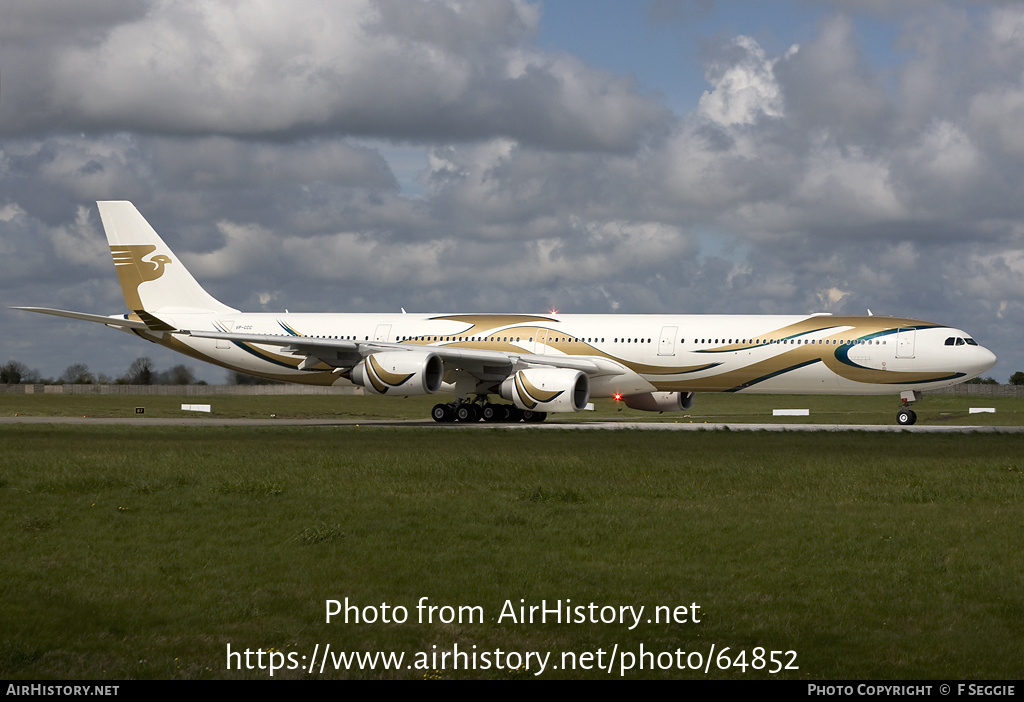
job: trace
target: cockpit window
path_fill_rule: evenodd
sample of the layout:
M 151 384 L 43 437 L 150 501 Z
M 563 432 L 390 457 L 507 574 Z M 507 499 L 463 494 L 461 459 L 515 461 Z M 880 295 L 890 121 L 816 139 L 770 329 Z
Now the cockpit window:
M 957 340 L 953 337 L 950 337 L 945 340 L 945 345 L 948 346 L 952 346 L 955 344 L 955 340 Z
M 966 338 L 965 340 L 968 345 L 977 346 L 979 345 L 977 343 L 974 339 L 970 338 Z
M 965 345 L 965 343 L 964 339 L 960 338 L 957 338 L 956 341 L 956 346 Z

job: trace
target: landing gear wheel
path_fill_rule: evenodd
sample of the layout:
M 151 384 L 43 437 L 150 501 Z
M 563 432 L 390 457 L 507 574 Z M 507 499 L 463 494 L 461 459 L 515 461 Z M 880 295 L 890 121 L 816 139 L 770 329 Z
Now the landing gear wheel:
M 504 406 L 487 403 L 482 410 L 482 420 L 488 423 L 496 423 L 506 421 L 505 418 L 506 414 Z
M 442 423 L 449 423 L 455 421 L 455 414 L 452 407 L 446 404 L 437 404 L 432 408 L 431 415 L 435 422 Z
M 530 423 L 539 423 L 544 422 L 547 417 L 547 413 L 543 412 L 538 412 L 527 410 L 523 410 L 523 421 Z
M 909 409 L 901 409 L 897 415 L 898 424 L 906 426 L 913 425 L 917 422 L 917 416 L 915 412 Z
M 465 423 L 472 423 L 480 421 L 481 411 L 477 405 L 465 403 L 467 404 L 460 404 L 455 410 L 455 417 L 457 421 Z

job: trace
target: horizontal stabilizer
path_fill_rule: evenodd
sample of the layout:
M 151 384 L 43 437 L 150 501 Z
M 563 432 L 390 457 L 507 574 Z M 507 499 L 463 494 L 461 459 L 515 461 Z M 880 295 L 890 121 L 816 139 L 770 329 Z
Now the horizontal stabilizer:
M 31 307 L 11 307 L 14 309 L 39 313 L 79 320 L 100 323 L 112 326 L 131 329 L 151 329 L 146 323 L 140 320 L 128 319 L 127 315 L 117 316 L 108 316 L 76 312 L 49 308 Z

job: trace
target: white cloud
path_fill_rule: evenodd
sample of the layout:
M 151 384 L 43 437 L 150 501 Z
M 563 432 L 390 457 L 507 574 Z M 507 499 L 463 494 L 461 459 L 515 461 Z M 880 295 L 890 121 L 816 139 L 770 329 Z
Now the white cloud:
M 831 17 L 824 21 L 817 36 L 776 63 L 775 74 L 783 93 L 790 126 L 809 132 L 824 130 L 833 139 L 843 143 L 854 143 L 864 140 L 873 141 L 883 139 L 893 119 L 884 85 L 880 76 L 874 74 L 868 66 L 857 39 L 853 23 L 849 18 L 840 15 Z
M 918 143 L 910 146 L 907 150 L 907 155 L 920 174 L 937 184 L 941 183 L 950 188 L 963 188 L 981 175 L 982 157 L 969 134 L 956 125 L 948 121 L 942 120 L 936 122 L 920 136 Z
M 817 291 L 817 296 L 824 310 L 831 310 L 844 298 L 850 295 L 850 291 L 845 291 L 835 287 Z
M 775 61 L 768 59 L 764 51 L 753 38 L 739 35 L 731 43 L 740 53 L 740 59 L 725 64 L 715 63 L 709 66 L 706 76 L 713 89 L 702 94 L 699 103 L 699 113 L 714 123 L 725 125 L 751 124 L 763 116 L 778 117 L 783 114 L 784 106 L 781 92 L 773 72 Z M 794 45 L 787 55 L 796 54 L 800 47 Z
M 794 195 L 805 203 L 801 211 L 811 219 L 817 219 L 826 212 L 828 217 L 845 226 L 867 224 L 882 221 L 900 220 L 907 214 L 891 184 L 888 165 L 884 159 L 872 157 L 859 148 L 838 149 L 834 147 L 821 145 L 807 161 L 804 176 Z
M 43 119 L 7 125 L 24 131 L 52 126 L 53 119 L 85 129 L 124 129 L 171 134 L 302 135 L 326 130 L 366 136 L 424 140 L 506 137 L 556 148 L 612 150 L 631 149 L 650 127 L 670 120 L 669 112 L 655 100 L 640 94 L 631 80 L 595 70 L 572 56 L 541 52 L 528 43 L 537 30 L 539 7 L 521 0 L 434 1 L 298 0 L 286 4 L 270 0 L 231 0 L 211 4 L 197 0 L 156 0 L 142 16 L 133 15 L 112 26 L 102 40 L 59 44 L 33 59 L 51 62 L 55 69 L 45 77 L 47 99 Z

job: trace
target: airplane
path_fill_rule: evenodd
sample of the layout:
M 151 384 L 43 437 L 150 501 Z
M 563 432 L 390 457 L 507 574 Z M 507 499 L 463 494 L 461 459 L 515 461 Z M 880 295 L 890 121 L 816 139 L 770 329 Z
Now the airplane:
M 361 386 L 369 394 L 399 397 L 451 393 L 455 400 L 434 405 L 431 414 L 436 422 L 541 422 L 551 413 L 576 413 L 592 407 L 592 397 L 614 398 L 632 409 L 656 412 L 681 412 L 690 409 L 697 392 L 786 394 L 901 395 L 897 423 L 910 426 L 918 420 L 910 405 L 921 399 L 923 391 L 955 385 L 980 375 L 996 363 L 996 356 L 962 330 L 914 319 L 873 316 L 794 315 L 724 315 L 414 314 L 244 313 L 220 302 L 205 291 L 132 203 L 123 200 L 97 203 L 129 313 L 109 316 L 27 306 L 16 309 L 105 324 L 203 361 L 264 378 L 315 385 Z

